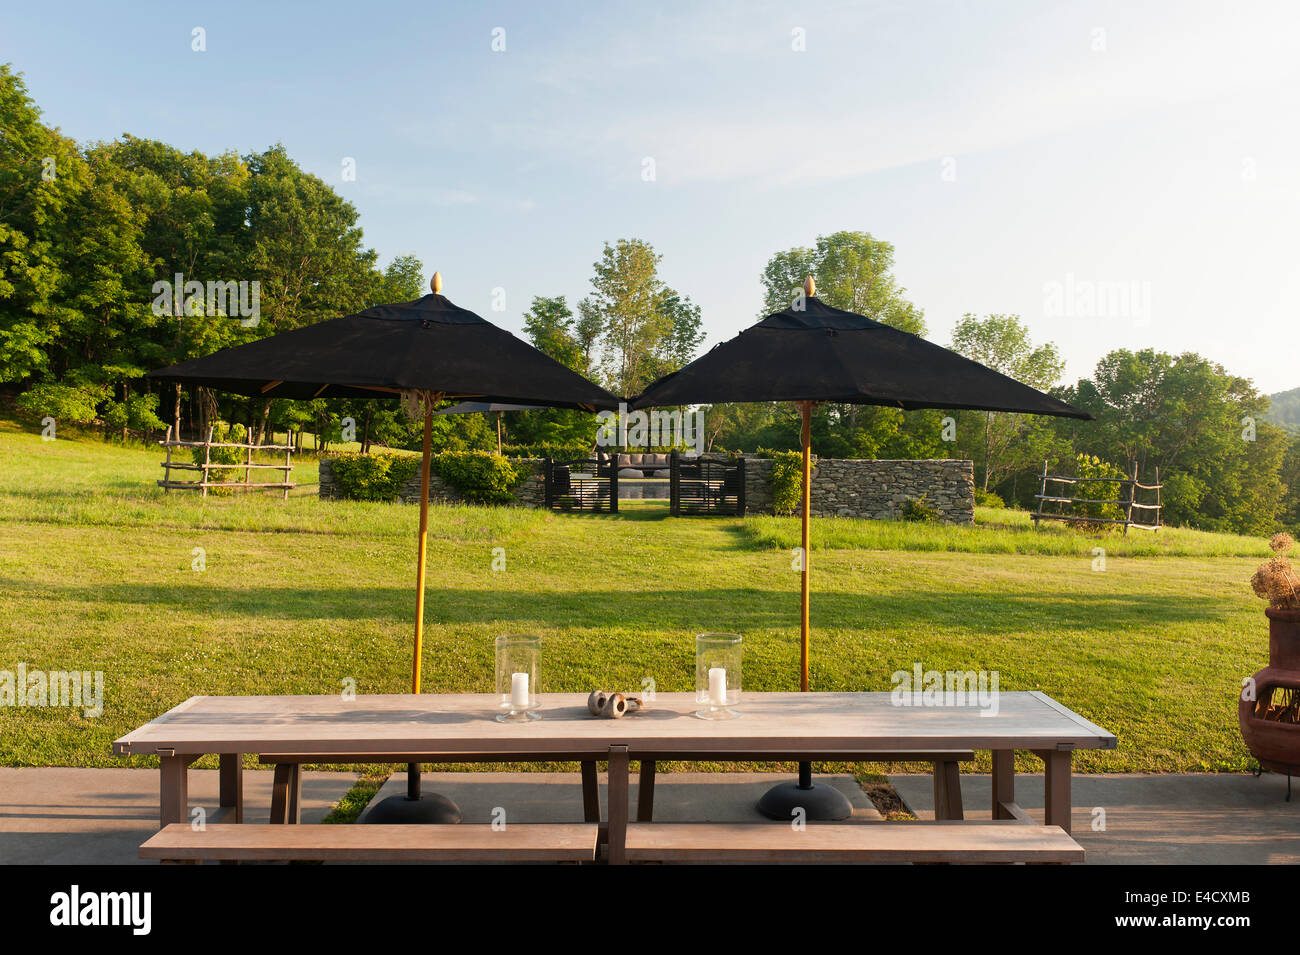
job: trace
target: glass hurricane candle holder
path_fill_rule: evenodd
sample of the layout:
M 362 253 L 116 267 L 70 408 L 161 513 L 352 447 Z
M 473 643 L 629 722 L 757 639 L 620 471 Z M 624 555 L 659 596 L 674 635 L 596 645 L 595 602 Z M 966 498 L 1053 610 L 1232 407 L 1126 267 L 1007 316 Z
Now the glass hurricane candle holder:
M 502 635 L 495 638 L 495 688 L 498 699 L 498 721 L 523 722 L 540 719 L 538 695 L 538 675 L 540 659 L 540 637 L 533 635 Z
M 705 719 L 732 719 L 740 715 L 735 708 L 741 701 L 741 655 L 742 637 L 733 633 L 704 633 L 696 637 L 696 701 L 700 706 L 695 715 Z

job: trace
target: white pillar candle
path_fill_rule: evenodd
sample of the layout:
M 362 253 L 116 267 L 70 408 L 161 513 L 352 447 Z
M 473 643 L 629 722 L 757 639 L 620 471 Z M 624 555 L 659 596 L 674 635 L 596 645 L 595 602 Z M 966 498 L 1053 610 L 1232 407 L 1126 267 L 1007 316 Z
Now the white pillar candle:
M 517 672 L 512 674 L 511 689 L 511 706 L 518 709 L 526 708 L 530 703 L 529 682 L 529 674 L 525 672 Z
M 726 686 L 726 668 L 715 667 L 708 670 L 709 681 L 709 704 L 718 706 L 725 705 L 727 701 Z

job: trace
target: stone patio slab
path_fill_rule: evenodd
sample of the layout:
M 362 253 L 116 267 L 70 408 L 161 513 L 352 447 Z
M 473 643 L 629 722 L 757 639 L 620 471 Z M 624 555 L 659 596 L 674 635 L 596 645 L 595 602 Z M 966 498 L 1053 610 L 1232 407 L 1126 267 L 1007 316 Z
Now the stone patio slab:
M 1292 802 L 1286 802 L 1287 778 L 1266 773 L 1258 778 L 1248 774 L 1074 774 L 1072 781 L 1072 834 L 1087 853 L 1087 864 L 1300 864 L 1300 786 Z M 933 819 L 933 796 L 930 776 L 902 774 L 889 777 L 902 799 L 920 819 Z M 966 819 L 987 819 L 991 813 L 991 777 L 984 774 L 962 774 L 961 782 Z M 1039 822 L 1043 821 L 1043 775 L 1016 775 L 1016 801 Z
M 158 829 L 159 772 L 151 769 L 0 768 L 0 864 L 141 864 L 138 847 Z M 319 823 L 356 781 L 356 773 L 304 772 L 302 784 L 302 821 Z M 244 770 L 245 822 L 269 822 L 272 771 Z M 214 822 L 219 805 L 217 770 L 191 770 L 189 774 L 190 806 L 204 808 Z

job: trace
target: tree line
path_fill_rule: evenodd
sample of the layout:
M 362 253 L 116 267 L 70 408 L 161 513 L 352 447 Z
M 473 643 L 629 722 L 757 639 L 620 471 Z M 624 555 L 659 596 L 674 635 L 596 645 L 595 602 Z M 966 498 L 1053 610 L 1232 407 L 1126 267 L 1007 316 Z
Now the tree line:
M 1032 343 L 1027 325 L 1016 315 L 966 315 L 953 326 L 947 347 L 1095 415 L 1093 421 L 967 411 L 913 411 L 826 403 L 815 408 L 812 426 L 813 452 L 826 457 L 899 458 L 966 458 L 975 463 L 978 500 L 1033 507 L 1043 464 L 1054 474 L 1075 474 L 1081 454 L 1100 459 L 1107 472 L 1127 477 L 1135 466 L 1146 483 L 1160 469 L 1165 522 L 1214 530 L 1267 534 L 1279 525 L 1300 526 L 1300 437 L 1268 421 L 1270 402 L 1250 381 L 1195 353 L 1167 354 L 1156 349 L 1114 350 L 1100 359 L 1089 377 L 1065 384 L 1064 363 L 1054 343 Z M 819 238 L 814 247 L 775 254 L 763 274 L 763 315 L 789 305 L 803 275 L 812 274 L 824 301 L 919 335 L 927 334 L 923 312 L 910 303 L 892 276 L 893 247 L 863 232 L 841 232 Z M 797 415 L 791 406 L 717 405 L 706 416 L 706 441 L 719 450 L 797 449 Z
M 415 300 L 427 291 L 423 263 L 406 254 L 379 268 L 376 251 L 365 246 L 357 209 L 321 179 L 303 171 L 279 145 L 260 153 L 208 155 L 129 135 L 110 142 L 79 144 L 44 122 L 20 75 L 0 64 L 0 387 L 10 390 L 20 413 L 65 424 L 97 425 L 110 434 L 149 437 L 166 426 L 192 435 L 239 423 L 257 443 L 270 433 L 314 434 L 317 446 L 342 440 L 410 447 L 420 435 L 393 401 L 326 399 L 304 402 L 223 395 L 202 387 L 161 386 L 143 377 L 149 370 L 380 304 Z M 631 239 L 606 244 L 594 268 L 591 293 L 571 310 L 563 296 L 535 297 L 523 320 L 527 337 L 565 364 L 627 395 L 690 360 L 703 337 L 699 308 L 657 274 L 661 258 L 647 242 Z M 545 411 L 511 417 L 511 438 L 521 444 L 590 445 L 596 425 L 577 412 Z M 494 430 L 480 415 L 438 417 L 434 438 L 443 449 L 488 446 Z
M 257 441 L 270 434 L 311 435 L 317 447 L 345 440 L 370 446 L 415 447 L 420 434 L 394 400 L 265 400 L 155 384 L 142 376 L 151 369 L 382 303 L 409 301 L 425 293 L 424 264 L 409 254 L 383 265 L 364 242 L 357 210 L 321 179 L 303 171 L 279 145 L 261 152 L 210 156 L 127 135 L 111 142 L 80 144 L 44 123 L 20 76 L 0 65 L 0 383 L 24 416 L 95 426 L 120 437 L 154 437 L 168 426 L 193 435 L 238 423 Z M 1118 350 L 1101 358 L 1091 376 L 1068 385 L 1056 346 L 1032 342 L 1025 324 L 1015 315 L 963 316 L 950 331 L 950 348 L 1095 414 L 1096 422 L 971 412 L 915 411 L 829 403 L 815 409 L 813 451 L 824 457 L 881 458 L 959 457 L 974 460 L 980 498 L 1031 507 L 1041 465 L 1069 474 L 1079 454 L 1093 455 L 1123 473 L 1162 471 L 1166 522 L 1251 533 L 1300 523 L 1300 438 L 1268 422 L 1269 401 L 1248 382 L 1200 355 Z M 703 342 L 700 308 L 661 276 L 662 257 L 643 239 L 607 241 L 592 267 L 589 294 L 571 305 L 563 295 L 534 297 L 523 317 L 523 332 L 539 349 L 618 394 L 629 395 L 692 360 Z M 788 307 L 806 275 L 815 277 L 822 300 L 915 334 L 928 334 L 925 317 L 893 276 L 894 248 L 866 232 L 842 231 L 772 255 L 762 272 L 761 316 Z M 716 405 L 705 411 L 706 444 L 713 450 L 788 450 L 798 447 L 799 422 L 794 408 L 771 404 Z M 593 417 L 570 411 L 534 411 L 506 416 L 508 443 L 521 450 L 591 448 L 596 426 Z M 495 421 L 480 414 L 438 417 L 433 442 L 441 450 L 496 447 Z M 188 283 L 258 283 L 257 320 L 250 320 L 244 297 L 158 293 Z

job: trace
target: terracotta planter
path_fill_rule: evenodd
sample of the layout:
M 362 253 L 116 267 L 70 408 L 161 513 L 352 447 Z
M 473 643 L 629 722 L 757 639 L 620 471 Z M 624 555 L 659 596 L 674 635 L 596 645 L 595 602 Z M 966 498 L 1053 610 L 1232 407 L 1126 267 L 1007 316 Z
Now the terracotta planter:
M 1245 744 L 1264 770 L 1293 776 L 1300 768 L 1300 724 L 1264 718 L 1264 713 L 1276 689 L 1300 690 L 1300 610 L 1285 610 L 1270 608 L 1264 610 L 1269 619 L 1269 666 L 1254 674 L 1255 700 L 1239 700 L 1239 725 Z

